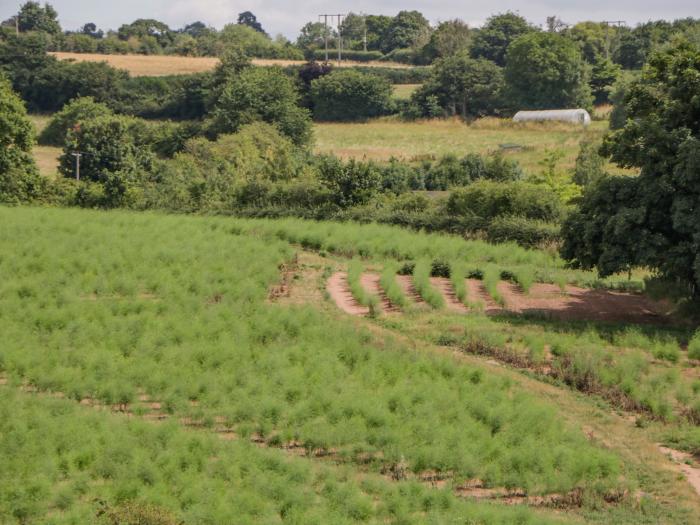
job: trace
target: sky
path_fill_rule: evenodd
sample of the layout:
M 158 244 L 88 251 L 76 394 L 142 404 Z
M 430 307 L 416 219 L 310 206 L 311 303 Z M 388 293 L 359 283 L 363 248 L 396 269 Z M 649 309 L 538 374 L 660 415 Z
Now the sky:
M 299 2 L 276 0 L 54 0 L 50 2 L 58 12 L 63 29 L 77 29 L 87 22 L 94 22 L 102 29 L 115 29 L 138 18 L 154 18 L 165 22 L 173 28 L 179 28 L 188 23 L 199 20 L 218 28 L 235 21 L 239 12 L 248 10 L 254 13 L 266 31 L 272 35 L 280 33 L 294 40 L 305 22 L 318 20 L 318 14 L 357 12 L 392 15 L 401 10 L 419 10 L 433 23 L 458 17 L 473 26 L 479 26 L 492 14 L 509 10 L 517 12 L 536 25 L 543 25 L 547 16 L 556 15 L 567 23 L 589 20 L 621 20 L 630 25 L 651 20 L 664 19 L 671 20 L 690 16 L 700 18 L 700 0 L 573 0 L 532 0 L 528 1 L 500 0 L 483 1 L 451 0 L 416 1 L 406 0 L 314 0 Z M 0 0 L 0 20 L 6 19 L 16 13 L 23 0 Z

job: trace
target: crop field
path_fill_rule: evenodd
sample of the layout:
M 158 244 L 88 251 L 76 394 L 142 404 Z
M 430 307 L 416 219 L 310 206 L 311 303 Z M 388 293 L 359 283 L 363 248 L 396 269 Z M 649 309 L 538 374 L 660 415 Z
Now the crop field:
M 506 119 L 484 118 L 467 125 L 460 119 L 407 122 L 390 118 L 374 120 L 364 123 L 321 123 L 315 125 L 316 151 L 323 153 L 332 153 L 343 158 L 387 160 L 393 157 L 401 159 L 417 159 L 448 154 L 465 155 L 469 153 L 486 154 L 501 151 L 508 157 L 519 161 L 527 173 L 542 171 L 541 163 L 548 153 L 558 151 L 564 155 L 557 166 L 562 169 L 573 168 L 580 142 L 585 139 L 600 140 L 608 127 L 607 121 L 594 121 L 588 129 L 566 124 L 537 123 L 515 124 Z
M 439 290 L 430 274 L 436 259 L 462 261 L 458 271 L 511 272 L 522 280 L 594 283 L 594 276 L 569 270 L 547 253 L 388 228 L 306 222 L 187 217 L 137 213 L 0 207 L 0 274 L 13 276 L 0 281 L 0 443 L 9 453 L 0 458 L 0 520 L 4 523 L 85 523 L 105 515 L 114 521 L 130 505 L 189 523 L 637 523 L 690 523 L 700 510 L 700 502 L 674 464 L 656 447 L 657 440 L 691 450 L 694 438 L 683 422 L 693 404 L 692 364 L 683 355 L 684 328 L 615 331 L 533 320 L 450 313 L 437 298 L 432 309 L 411 309 L 407 298 L 397 315 L 348 316 L 323 293 L 327 278 L 339 269 L 351 272 L 346 281 L 371 309 L 382 307 L 362 276 L 367 270 L 389 269 L 372 283 L 389 282 L 409 259 L 427 297 Z M 603 359 L 630 349 L 606 374 L 624 376 L 648 423 L 636 425 L 614 411 L 633 409 L 567 383 L 545 382 L 492 362 L 502 354 L 474 351 L 474 342 L 484 340 L 482 347 L 533 356 L 547 356 Z M 642 403 L 656 395 L 670 405 L 659 411 Z M 608 375 L 602 384 L 616 384 Z
M 51 54 L 62 60 L 101 62 L 105 62 L 118 69 L 126 70 L 133 76 L 156 76 L 179 75 L 205 72 L 213 70 L 220 61 L 215 57 L 194 57 L 163 55 L 111 55 L 83 53 L 55 52 Z M 380 61 L 372 62 L 337 61 L 331 61 L 336 67 L 352 67 L 356 66 L 394 68 L 404 69 L 410 66 L 397 63 Z M 304 61 L 269 59 L 252 59 L 253 64 L 259 66 L 286 66 L 303 64 Z

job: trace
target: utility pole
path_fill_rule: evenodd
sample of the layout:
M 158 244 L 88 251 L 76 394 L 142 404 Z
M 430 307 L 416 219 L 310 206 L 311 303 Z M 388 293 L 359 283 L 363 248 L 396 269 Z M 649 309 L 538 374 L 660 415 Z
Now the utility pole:
M 329 35 L 328 24 L 328 19 L 330 16 L 331 22 L 332 26 L 337 17 L 338 40 L 338 60 L 341 61 L 342 59 L 342 42 L 341 27 L 342 19 L 346 16 L 341 14 L 320 14 L 319 17 L 319 21 L 323 18 L 324 28 L 324 37 L 325 57 L 325 61 L 328 62 L 329 58 L 328 39 Z
M 322 16 L 324 20 L 324 35 L 325 55 L 325 62 L 328 62 L 329 57 L 328 50 L 328 16 L 330 15 L 324 14 L 323 15 L 319 15 L 319 20 L 320 20 Z
M 15 18 L 15 23 L 16 35 L 19 36 L 19 15 L 15 15 L 14 20 Z
M 601 23 L 606 26 L 606 58 L 609 59 L 610 57 L 610 49 L 611 45 L 610 36 L 610 26 L 615 26 L 619 28 L 626 26 L 626 21 L 616 20 L 618 21 L 602 21 Z
M 82 155 L 82 153 L 78 152 L 73 152 L 72 154 L 75 158 L 76 160 L 75 175 L 76 180 L 79 181 L 80 179 L 80 159 Z

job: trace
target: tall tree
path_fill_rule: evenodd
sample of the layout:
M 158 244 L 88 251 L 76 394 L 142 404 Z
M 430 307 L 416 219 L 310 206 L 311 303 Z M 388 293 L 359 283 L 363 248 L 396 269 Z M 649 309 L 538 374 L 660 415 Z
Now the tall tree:
M 256 16 L 250 11 L 244 11 L 238 15 L 237 23 L 240 25 L 245 25 L 251 28 L 260 33 L 267 35 L 262 26 L 258 21 Z
M 387 30 L 385 38 L 383 42 L 383 51 L 387 53 L 395 49 L 399 49 L 421 47 L 428 42 L 430 35 L 430 25 L 427 19 L 419 12 L 415 11 L 400 11 L 392 20 Z
M 474 37 L 471 49 L 472 58 L 484 58 L 492 61 L 502 67 L 505 65 L 505 59 L 507 50 L 510 44 L 523 35 L 537 30 L 532 26 L 522 17 L 512 12 L 506 12 L 506 13 L 495 15 L 489 18 L 486 23 L 478 32 Z
M 508 98 L 514 109 L 548 109 L 581 107 L 588 108 L 592 102 L 586 68 L 579 47 L 571 40 L 558 34 L 537 32 L 524 35 L 513 42 L 508 49 L 505 72 Z
M 502 69 L 486 59 L 471 59 L 467 52 L 462 52 L 436 61 L 433 67 L 430 79 L 412 96 L 412 102 L 420 108 L 421 116 L 429 116 L 432 111 L 430 104 L 431 100 L 436 100 L 445 113 L 449 115 L 460 115 L 465 118 L 496 114 L 501 107 L 504 82 Z
M 54 35 L 61 34 L 61 28 L 57 19 L 58 15 L 56 11 L 51 5 L 47 3 L 42 7 L 39 2 L 29 1 L 22 5 L 18 14 L 18 24 L 19 30 L 23 32 L 30 31 L 42 31 Z
M 0 202 L 9 203 L 16 203 L 31 200 L 37 193 L 37 189 L 40 184 L 39 176 L 31 152 L 34 142 L 34 134 L 33 127 L 27 116 L 26 110 L 20 98 L 12 91 L 10 83 L 0 74 Z
M 654 269 L 662 276 L 684 284 L 692 295 L 700 294 L 700 139 L 700 50 L 690 44 L 680 44 L 652 56 L 640 79 L 632 82 L 627 91 L 625 105 L 628 118 L 624 127 L 608 135 L 602 151 L 620 166 L 640 169 L 638 177 L 613 177 L 604 179 L 586 191 L 580 210 L 570 216 L 565 225 L 562 255 L 576 266 L 583 268 L 597 268 L 601 275 L 607 275 L 639 265 Z
M 451 56 L 468 49 L 471 42 L 472 32 L 466 23 L 459 19 L 455 19 L 440 23 L 436 29 L 432 33 L 429 42 L 424 49 L 423 52 L 430 61 L 439 58 Z

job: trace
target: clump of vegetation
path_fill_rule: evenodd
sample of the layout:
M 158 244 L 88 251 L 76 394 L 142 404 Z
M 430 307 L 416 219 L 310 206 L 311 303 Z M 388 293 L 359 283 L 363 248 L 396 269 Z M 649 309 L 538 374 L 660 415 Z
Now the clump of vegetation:
M 361 261 L 354 259 L 348 263 L 347 279 L 349 287 L 352 294 L 355 299 L 360 305 L 368 307 L 370 311 L 372 317 L 378 313 L 379 303 L 379 297 L 367 291 L 361 282 L 361 277 L 365 269 Z
M 396 262 L 388 261 L 384 265 L 380 278 L 380 284 L 389 301 L 395 306 L 404 309 L 408 306 L 408 301 L 403 290 L 396 280 L 396 276 L 398 272 L 398 265 Z
M 432 307 L 436 309 L 442 309 L 445 305 L 445 300 L 441 293 L 433 287 L 430 281 L 432 266 L 432 262 L 427 259 L 420 259 L 415 264 L 413 271 L 413 277 L 412 281 L 417 293 Z
M 466 279 L 469 272 L 466 264 L 461 261 L 451 261 L 449 268 L 449 275 L 453 290 L 458 300 L 463 304 L 468 305 L 468 294 L 466 284 Z
M 700 331 L 697 331 L 693 336 L 690 341 L 688 345 L 688 358 L 698 360 L 700 360 Z

